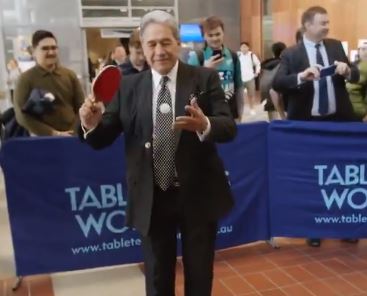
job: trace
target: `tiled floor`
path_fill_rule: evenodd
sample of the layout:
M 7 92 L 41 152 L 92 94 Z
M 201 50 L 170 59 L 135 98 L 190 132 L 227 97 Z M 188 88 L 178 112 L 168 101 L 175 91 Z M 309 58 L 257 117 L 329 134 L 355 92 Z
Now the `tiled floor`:
M 281 239 L 277 238 L 280 249 L 273 249 L 267 244 L 263 242 L 217 252 L 215 264 L 215 275 L 212 296 L 279 296 L 283 295 L 296 296 L 310 295 L 315 296 L 352 296 L 367 295 L 367 240 L 363 240 L 358 244 L 354 245 L 335 240 L 328 240 L 324 242 L 321 248 L 311 248 L 305 245 L 304 239 Z M 11 291 L 15 281 L 14 275 L 15 271 L 13 257 L 13 251 L 11 242 L 2 177 L 0 173 L 0 296 L 109 296 L 144 296 L 144 276 L 138 265 L 128 266 L 121 266 L 110 268 L 30 277 L 26 277 L 17 292 Z M 178 262 L 177 273 L 177 296 L 183 296 L 183 286 L 182 265 Z M 244 117 L 247 121 L 266 120 L 266 114 L 261 111 L 262 107 L 258 104 L 256 116 L 249 116 L 247 109 Z
M 276 239 L 282 248 L 275 250 L 265 243 L 258 243 L 232 249 L 217 252 L 215 266 L 215 278 L 213 288 L 213 296 L 253 296 L 257 295 L 272 296 L 284 295 L 295 296 L 324 296 L 333 295 L 337 296 L 367 295 L 367 241 L 363 240 L 358 244 L 354 245 L 334 240 L 328 240 L 324 242 L 321 248 L 313 248 L 307 247 L 303 239 Z M 0 281 L 0 296 L 16 295 L 21 296 L 45 296 L 54 295 L 52 282 L 57 280 L 57 276 L 38 276 L 34 277 L 26 277 L 16 294 L 11 292 L 11 287 L 14 283 L 14 279 L 8 279 Z M 61 289 L 55 289 L 55 295 L 121 295 L 119 294 L 109 293 L 109 282 L 100 281 L 101 291 L 97 294 L 87 290 L 92 283 L 87 272 L 84 276 L 85 280 L 79 281 L 77 277 L 73 276 L 74 284 L 73 290 L 65 283 L 68 288 L 67 293 L 56 293 Z M 179 261 L 177 269 L 177 296 L 183 295 L 183 285 L 182 266 Z M 145 295 L 142 291 L 134 291 L 134 284 L 130 284 L 124 288 L 124 295 Z M 105 274 L 105 279 L 110 279 L 111 273 L 116 273 L 119 268 L 99 272 Z M 144 275 L 136 273 L 135 278 L 129 278 L 133 281 Z M 114 280 L 119 281 L 116 275 Z
M 1 281 L 2 285 L 0 283 L 0 296 L 8 296 L 12 295 L 21 296 L 29 296 L 33 295 L 38 296 L 53 296 L 54 294 L 52 285 L 52 281 L 50 276 L 35 276 L 31 277 L 25 277 L 18 289 L 14 293 L 13 288 L 15 281 L 14 279 L 9 279 Z
M 321 248 L 311 248 L 305 245 L 304 239 L 276 239 L 282 248 L 276 250 L 272 249 L 265 243 L 251 245 L 218 252 L 216 257 L 215 270 L 215 276 L 213 296 L 252 295 L 260 295 L 273 296 L 282 295 L 297 296 L 308 295 L 319 296 L 338 295 L 342 296 L 353 295 L 367 295 L 367 241 L 361 241 L 356 245 L 345 243 L 335 240 L 328 240 L 324 242 Z M 183 295 L 182 288 L 182 272 L 178 280 L 177 295 Z

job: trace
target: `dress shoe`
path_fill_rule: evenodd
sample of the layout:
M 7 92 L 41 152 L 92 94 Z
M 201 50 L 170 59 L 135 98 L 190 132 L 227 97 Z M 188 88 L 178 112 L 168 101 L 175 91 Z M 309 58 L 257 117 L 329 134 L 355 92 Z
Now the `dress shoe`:
M 307 239 L 307 244 L 312 247 L 320 247 L 321 245 L 321 240 L 317 238 L 309 238 L 311 239 Z

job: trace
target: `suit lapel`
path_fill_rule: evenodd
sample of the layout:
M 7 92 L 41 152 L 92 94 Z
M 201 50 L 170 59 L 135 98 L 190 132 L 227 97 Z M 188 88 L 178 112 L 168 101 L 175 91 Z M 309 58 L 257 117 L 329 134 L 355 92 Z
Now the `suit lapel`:
M 329 65 L 333 65 L 334 63 L 333 47 L 330 47 L 327 39 L 323 40 L 323 41 L 325 48 L 329 64 Z
M 142 80 L 141 85 L 137 89 L 137 94 L 136 98 L 138 99 L 138 107 L 137 105 L 138 110 L 137 111 L 139 115 L 138 118 L 138 123 L 141 124 L 140 129 L 142 133 L 144 140 L 151 140 L 153 132 L 152 106 L 152 76 L 151 71 L 147 70 L 149 71 L 145 71 L 145 76 Z
M 152 76 L 151 71 L 146 71 L 140 85 L 137 89 L 136 97 L 138 101 L 137 109 L 138 117 L 137 123 L 140 125 L 139 132 L 140 130 L 145 141 L 146 140 L 151 139 L 153 132 L 152 105 Z M 175 117 L 185 115 L 185 105 L 188 104 L 190 95 L 193 93 L 194 87 L 194 81 L 190 68 L 183 63 L 179 62 L 176 84 L 175 111 Z M 181 136 L 181 130 L 177 130 L 175 140 L 176 150 Z
M 193 91 L 194 87 L 194 80 L 191 72 L 189 67 L 181 62 L 179 62 L 177 77 L 176 82 L 176 88 L 175 115 L 176 117 L 185 115 L 185 107 L 189 102 L 189 98 Z M 176 151 L 178 146 L 182 131 L 177 129 L 175 138 L 176 142 Z
M 299 48 L 300 56 L 300 60 L 302 64 L 301 67 L 302 71 L 307 68 L 310 67 L 310 63 L 309 60 L 305 46 L 303 42 L 302 42 L 298 44 Z

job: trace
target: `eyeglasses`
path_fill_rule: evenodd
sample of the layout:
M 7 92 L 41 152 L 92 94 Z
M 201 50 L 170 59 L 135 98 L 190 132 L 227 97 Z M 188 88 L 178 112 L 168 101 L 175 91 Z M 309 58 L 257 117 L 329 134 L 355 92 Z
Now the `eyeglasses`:
M 50 51 L 50 50 L 54 51 L 58 49 L 58 46 L 43 46 L 39 48 L 43 51 Z

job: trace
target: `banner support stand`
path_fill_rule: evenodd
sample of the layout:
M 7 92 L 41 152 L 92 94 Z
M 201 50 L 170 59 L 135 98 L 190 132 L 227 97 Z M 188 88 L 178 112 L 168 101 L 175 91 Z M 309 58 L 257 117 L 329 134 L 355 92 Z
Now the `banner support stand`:
M 23 281 L 23 277 L 21 276 L 17 276 L 16 282 L 14 284 L 12 288 L 12 292 L 13 291 L 15 292 L 21 285 Z
M 275 240 L 274 236 L 273 238 L 272 236 L 270 239 L 265 242 L 267 243 L 274 249 L 280 249 L 280 247 Z

